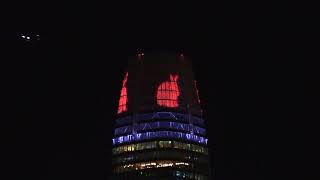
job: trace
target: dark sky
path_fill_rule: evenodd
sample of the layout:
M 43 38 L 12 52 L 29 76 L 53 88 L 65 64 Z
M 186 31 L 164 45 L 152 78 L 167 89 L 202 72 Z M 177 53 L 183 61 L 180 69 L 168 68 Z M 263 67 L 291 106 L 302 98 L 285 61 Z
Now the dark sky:
M 86 4 L 81 2 L 73 3 L 66 3 L 22 4 L 12 7 L 13 11 L 8 16 L 12 28 L 10 35 L 10 60 L 4 67 L 7 86 L 6 106 L 10 115 L 4 126 L 4 148 L 7 155 L 5 159 L 6 169 L 13 179 L 93 179 L 98 180 L 106 179 L 110 169 L 111 144 L 112 132 L 123 71 L 126 67 L 128 56 L 141 52 L 161 51 L 182 52 L 193 60 L 193 66 L 203 106 L 208 133 L 214 177 L 218 180 L 249 179 L 276 179 L 273 177 L 303 177 L 303 164 L 296 163 L 300 157 L 296 149 L 304 145 L 291 127 L 302 117 L 302 104 L 303 84 L 303 79 L 299 64 L 289 59 L 295 39 L 294 19 L 289 16 L 290 6 L 286 4 L 268 5 L 259 5 L 255 8 L 243 3 L 232 4 L 224 3 L 202 4 L 172 3 L 164 4 L 153 2 L 146 4 L 136 2 L 111 4 L 100 2 Z M 18 36 L 22 34 L 40 33 L 41 41 L 26 42 Z

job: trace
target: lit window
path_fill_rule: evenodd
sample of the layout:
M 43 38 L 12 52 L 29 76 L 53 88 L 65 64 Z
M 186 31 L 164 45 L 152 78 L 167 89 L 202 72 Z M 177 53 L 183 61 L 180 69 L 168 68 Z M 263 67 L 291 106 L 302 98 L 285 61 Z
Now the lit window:
M 116 167 L 115 170 L 117 172 L 123 172 L 130 171 L 134 169 L 137 170 L 153 168 L 169 167 L 173 166 L 183 168 L 190 168 L 190 164 L 182 162 L 172 161 L 156 161 L 154 162 L 147 162 L 131 164 L 123 165 Z
M 121 93 L 119 101 L 118 114 L 124 112 L 125 110 L 126 112 L 128 108 L 127 107 L 128 98 L 127 97 L 127 86 L 126 88 L 127 84 L 128 72 L 127 72 L 123 81 L 121 92 Z
M 208 154 L 208 150 L 207 148 L 192 144 L 190 144 L 174 141 L 151 141 L 153 142 L 136 143 L 138 144 L 130 145 L 126 145 L 113 148 L 113 154 L 120 154 L 129 151 L 136 151 L 150 149 L 154 149 L 158 148 L 157 145 L 159 145 L 159 148 L 166 148 L 183 149 L 187 150 L 201 153 L 206 154 Z
M 178 75 L 172 75 L 171 73 L 170 78 L 170 80 L 168 81 L 163 82 L 158 86 L 157 93 L 157 104 L 161 106 L 168 107 L 178 107 L 178 98 L 180 94 L 180 90 L 179 89 L 177 79 L 178 81 Z

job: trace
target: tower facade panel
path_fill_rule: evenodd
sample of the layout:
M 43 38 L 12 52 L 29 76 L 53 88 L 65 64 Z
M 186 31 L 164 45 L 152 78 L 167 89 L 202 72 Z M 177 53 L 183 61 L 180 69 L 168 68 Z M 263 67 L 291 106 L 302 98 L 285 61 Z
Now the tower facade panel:
M 147 55 L 138 54 L 138 56 L 130 58 L 128 68 L 124 75 L 120 94 L 118 112 L 114 131 L 112 155 L 113 179 L 191 179 L 204 180 L 209 178 L 209 163 L 206 133 L 198 93 L 192 71 L 190 61 L 184 56 L 173 54 L 160 53 Z

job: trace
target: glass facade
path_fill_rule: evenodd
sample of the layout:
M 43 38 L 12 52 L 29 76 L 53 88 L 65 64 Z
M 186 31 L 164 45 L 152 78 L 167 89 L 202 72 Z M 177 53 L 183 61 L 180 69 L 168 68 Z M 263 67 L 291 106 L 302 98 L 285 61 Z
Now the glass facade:
M 198 117 L 186 114 L 179 113 L 175 112 L 153 112 L 155 113 L 151 113 L 139 114 L 135 115 L 135 117 L 129 116 L 127 116 L 116 119 L 116 123 L 120 126 L 132 124 L 133 119 L 137 122 L 148 121 L 150 121 L 156 119 L 162 120 L 160 119 L 168 120 L 179 121 L 189 123 L 190 121 L 195 125 L 203 126 L 204 124 L 204 120 Z
M 207 163 L 208 160 L 206 156 L 202 154 L 196 153 L 190 152 L 192 151 L 186 152 L 180 151 L 176 151 L 173 149 L 171 150 L 165 150 L 167 151 L 161 150 L 151 151 L 135 153 L 136 154 L 129 153 L 113 158 L 113 164 L 131 163 L 134 162 L 150 160 L 158 159 L 175 160 L 181 160 L 185 162 L 192 162 L 196 161 L 198 164 L 201 163 Z
M 178 161 L 173 161 L 159 160 L 161 161 L 156 161 L 146 162 L 136 163 L 121 165 L 114 168 L 114 172 L 119 173 L 127 172 L 130 171 L 135 170 L 139 170 L 155 168 L 173 167 L 177 168 L 186 169 L 191 169 L 191 164 L 186 162 Z
M 200 146 L 198 145 L 185 143 L 181 142 L 173 141 L 152 141 L 150 142 L 145 142 L 133 144 L 126 145 L 115 147 L 112 149 L 112 153 L 115 154 L 119 154 L 127 152 L 137 151 L 148 150 L 148 149 L 167 148 L 180 149 L 197 152 L 199 153 L 208 154 L 208 149 L 205 147 Z
M 130 176 L 128 176 L 122 177 L 124 179 L 152 179 L 156 178 L 160 180 L 165 180 L 167 179 L 162 177 L 165 176 L 175 177 L 177 180 L 184 179 L 203 180 L 209 180 L 208 176 L 205 176 L 201 174 L 193 172 L 180 170 L 169 170 L 164 172 L 162 171 L 161 173 L 152 171 L 148 171 L 148 169 L 144 170 L 137 171 L 135 174 L 130 174 Z M 121 177 L 121 173 L 118 177 L 120 176 L 120 179 Z M 159 175 L 160 173 L 160 177 Z
M 115 129 L 115 134 L 116 136 L 120 135 L 129 134 L 133 133 L 133 128 L 137 132 L 148 130 L 157 129 L 162 129 L 160 128 L 166 129 L 181 130 L 179 131 L 191 132 L 191 131 L 197 134 L 201 135 L 205 135 L 205 129 L 198 126 L 184 123 L 175 122 L 161 121 L 156 121 L 158 122 L 154 122 L 142 123 L 138 124 L 133 127 L 133 126 L 125 126 L 118 128 Z
M 124 136 L 117 137 L 112 139 L 113 141 L 113 145 L 116 145 L 124 143 L 135 142 L 139 141 L 155 139 L 160 138 L 179 139 L 187 140 L 188 141 L 192 141 L 201 144 L 207 144 L 208 139 L 203 137 L 188 133 L 184 133 L 171 131 L 159 131 L 155 132 L 149 132 L 133 134 L 128 135 Z

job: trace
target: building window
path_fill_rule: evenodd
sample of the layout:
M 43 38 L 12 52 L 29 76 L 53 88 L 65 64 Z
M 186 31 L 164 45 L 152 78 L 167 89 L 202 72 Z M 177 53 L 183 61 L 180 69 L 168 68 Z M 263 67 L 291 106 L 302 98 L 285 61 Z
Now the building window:
M 114 171 L 118 173 L 130 171 L 134 170 L 138 170 L 155 168 L 172 167 L 187 169 L 189 169 L 191 168 L 191 164 L 185 162 L 175 161 L 154 161 L 150 162 L 146 162 L 130 164 L 122 165 L 115 168 Z
M 126 112 L 128 108 L 127 107 L 128 98 L 127 97 L 127 86 L 126 88 L 127 84 L 128 72 L 125 74 L 125 78 L 124 78 L 121 90 L 120 97 L 119 101 L 118 114 L 124 112 L 125 110 Z
M 178 75 L 172 75 L 171 73 L 170 78 L 170 80 L 168 81 L 163 82 L 158 86 L 157 93 L 157 103 L 159 106 L 170 107 L 172 108 L 177 107 L 179 106 L 178 102 L 178 98 L 180 95 L 180 90 L 178 84 Z
M 193 144 L 189 144 L 175 141 L 153 141 L 149 142 L 146 142 L 134 144 L 126 145 L 113 148 L 113 154 L 119 154 L 124 153 L 130 151 L 136 151 L 149 149 L 164 148 L 184 149 L 185 150 L 197 152 L 205 154 L 208 154 L 208 152 L 207 148 Z

